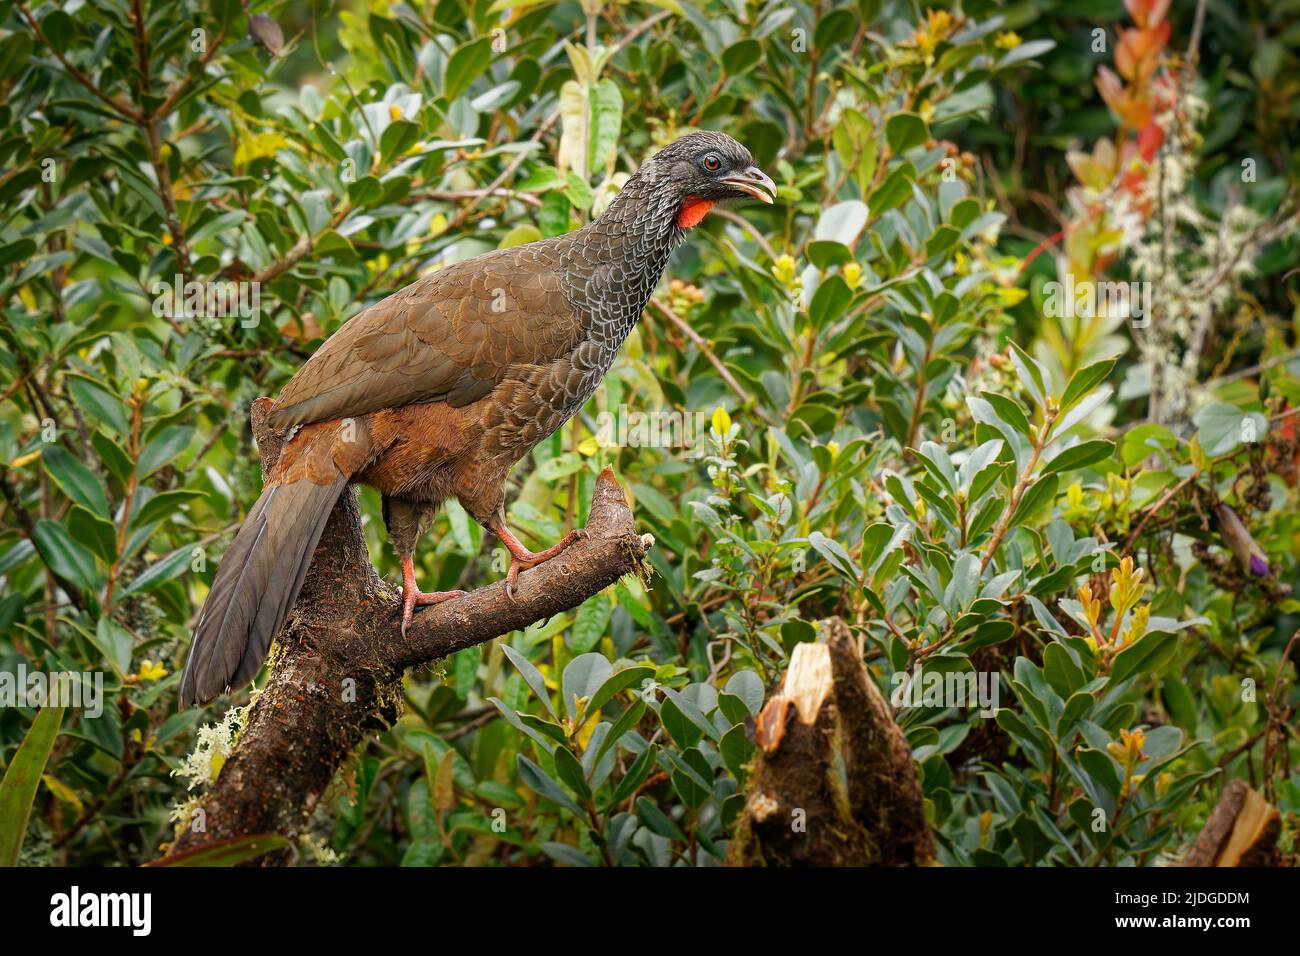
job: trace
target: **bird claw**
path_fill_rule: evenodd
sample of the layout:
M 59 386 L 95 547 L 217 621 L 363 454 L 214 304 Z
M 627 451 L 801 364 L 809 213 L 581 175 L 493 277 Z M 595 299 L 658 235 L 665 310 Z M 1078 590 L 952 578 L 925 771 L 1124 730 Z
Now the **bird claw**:
M 419 606 L 426 606 L 441 603 L 464 595 L 468 592 L 461 590 L 455 590 L 443 592 L 421 592 L 416 589 L 403 587 L 403 606 L 401 626 L 401 637 L 405 639 L 408 627 L 413 617 L 414 607 Z
M 511 553 L 511 560 L 506 577 L 506 596 L 509 601 L 516 603 L 516 587 L 521 570 L 537 566 L 557 556 L 575 542 L 588 539 L 590 535 L 586 529 L 573 529 L 560 542 L 540 552 L 529 552 L 525 550 L 523 554 Z

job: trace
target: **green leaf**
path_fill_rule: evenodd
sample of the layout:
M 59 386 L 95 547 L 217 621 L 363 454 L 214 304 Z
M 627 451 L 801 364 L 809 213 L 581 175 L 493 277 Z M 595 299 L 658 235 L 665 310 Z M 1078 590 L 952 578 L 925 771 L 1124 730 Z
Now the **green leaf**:
M 595 648 L 605 634 L 613 612 L 613 604 L 603 593 L 592 596 L 579 607 L 568 643 L 571 650 L 578 655 L 583 655 Z
M 194 547 L 183 546 L 152 565 L 135 578 L 125 589 L 125 593 L 143 593 L 153 590 L 184 572 L 194 559 Z
M 517 766 L 520 778 L 528 787 L 538 794 L 570 812 L 581 821 L 586 819 L 584 812 L 561 786 L 537 765 L 521 753 L 517 757 Z
M 859 200 L 847 200 L 830 206 L 822 212 L 814 228 L 814 240 L 819 242 L 830 241 L 837 242 L 851 249 L 869 220 L 869 210 L 867 204 Z
M 1004 439 L 996 438 L 983 443 L 971 451 L 958 469 L 957 484 L 966 493 L 969 500 L 977 501 L 979 497 L 975 492 L 974 483 L 977 477 L 996 461 L 1004 446 Z
M 1042 472 L 1043 476 L 1077 470 L 1109 458 L 1115 453 L 1115 443 L 1108 440 L 1098 439 L 1083 442 L 1066 449 L 1055 456 L 1044 468 Z
M 762 680 L 755 671 L 747 669 L 734 673 L 725 686 L 725 692 L 741 699 L 752 716 L 757 716 L 763 704 L 764 698 L 764 686 Z
M 1049 505 L 1055 498 L 1059 485 L 1059 477 L 1053 474 L 1039 477 L 1023 495 L 1007 528 L 1014 528 L 1026 522 L 1043 507 Z
M 852 299 L 853 294 L 848 285 L 840 275 L 836 274 L 829 277 L 820 284 L 814 294 L 809 311 L 811 323 L 815 329 L 824 329 L 831 323 L 842 317 Z
M 120 481 L 125 482 L 133 473 L 134 465 L 115 440 L 97 430 L 91 435 L 91 445 L 103 463 Z
M 638 665 L 618 671 L 608 678 L 592 696 L 587 707 L 587 714 L 595 713 L 617 694 L 627 688 L 638 685 L 647 679 L 654 677 L 656 671 L 654 667 L 643 665 Z
M 1061 397 L 1060 404 L 1061 414 L 1072 408 L 1096 386 L 1107 378 L 1116 363 L 1116 359 L 1108 359 L 1087 366 L 1075 372 L 1071 377 Z
M 661 723 L 672 739 L 681 749 L 685 749 L 698 743 L 701 737 L 699 729 L 684 716 L 671 698 L 667 698 L 660 703 L 659 715 Z
M 959 557 L 953 566 L 952 575 L 943 597 L 943 606 L 954 618 L 959 611 L 969 606 L 974 599 L 978 588 L 980 572 L 979 568 L 980 558 L 973 553 L 967 552 Z
M 100 617 L 92 641 L 121 678 L 130 672 L 134 643 L 131 633 L 108 617 Z
M 97 382 L 77 375 L 69 375 L 66 380 L 69 390 L 79 407 L 120 435 L 126 435 L 130 429 L 129 419 L 126 406 L 122 401 Z
M 501 646 L 504 653 L 519 672 L 532 691 L 540 700 L 553 717 L 558 717 L 552 705 L 549 692 L 540 671 L 522 654 L 503 642 Z
M 1245 412 L 1233 405 L 1217 402 L 1202 408 L 1192 419 L 1198 430 L 1197 436 L 1201 447 L 1207 456 L 1213 458 L 1230 453 L 1244 443 L 1261 441 L 1268 430 L 1268 420 L 1258 412 Z
M 999 419 L 1012 427 L 1023 436 L 1030 436 L 1030 425 L 1025 412 L 1018 402 L 1005 396 L 990 391 L 982 391 L 981 395 L 995 410 Z
M 562 783 L 566 785 L 583 800 L 589 800 L 591 795 L 581 763 L 567 747 L 560 746 L 552 753 L 555 760 L 556 771 Z
M 95 555 L 107 564 L 115 560 L 117 556 L 117 528 L 111 521 L 93 514 L 79 503 L 73 506 L 66 519 L 66 527 L 74 540 L 90 549 Z
M 1153 674 L 1162 666 L 1170 660 L 1177 648 L 1176 634 L 1158 631 L 1146 634 L 1131 646 L 1126 648 L 1116 656 L 1111 673 L 1111 684 L 1117 685 L 1132 676 L 1139 673 Z
M 814 531 L 809 536 L 808 541 L 834 568 L 851 581 L 855 583 L 861 583 L 861 577 L 853 560 L 846 550 L 839 544 L 818 531 Z
M 612 673 L 612 664 L 602 653 L 584 653 L 574 659 L 565 667 L 561 682 L 564 705 L 571 720 L 578 720 L 577 699 L 594 697 Z
M 925 249 L 927 257 L 931 259 L 945 255 L 960 241 L 961 235 L 959 230 L 949 225 L 944 224 L 939 226 L 926 242 Z
M 636 814 L 641 823 L 657 835 L 678 841 L 685 842 L 686 836 L 675 823 L 662 812 L 650 798 L 641 795 L 636 802 Z
M 887 141 L 894 155 L 899 155 L 910 149 L 924 144 L 929 139 L 929 132 L 925 122 L 919 115 L 909 112 L 900 112 L 887 118 L 885 129 Z
M 915 168 L 909 163 L 904 163 L 890 172 L 881 183 L 871 194 L 868 201 L 870 208 L 877 216 L 896 208 L 911 198 L 915 175 Z
M 1177 445 L 1177 440 L 1173 434 L 1166 426 L 1154 423 L 1144 423 L 1129 429 L 1123 436 L 1121 447 L 1122 462 L 1128 467 L 1132 467 L 1162 450 L 1166 451 Z
M 755 748 L 748 738 L 746 729 L 742 724 L 737 724 L 723 737 L 719 744 L 719 751 L 727 767 L 738 780 L 743 779 L 744 767 L 754 752 Z
M 601 743 L 595 757 L 596 763 L 630 731 L 637 725 L 647 709 L 645 702 L 638 699 L 621 714 Z
M 174 425 L 163 428 L 145 444 L 137 463 L 137 474 L 140 479 L 146 478 L 165 465 L 172 463 L 189 445 L 195 433 L 194 427 Z
M 1113 761 L 1104 751 L 1088 748 L 1082 748 L 1076 753 L 1080 767 L 1093 784 L 1100 784 L 1112 800 L 1118 797 L 1121 783 Z M 1112 801 L 1107 808 L 1108 812 L 1115 805 Z
M 289 839 L 279 834 L 268 833 L 231 838 L 188 851 L 170 855 L 160 860 L 148 862 L 145 866 L 170 867 L 231 867 L 275 851 L 287 849 L 290 845 Z
M 60 727 L 65 708 L 42 707 L 9 764 L 0 785 L 0 866 L 17 867 L 33 802 Z
M 673 705 L 677 712 L 696 729 L 705 735 L 715 740 L 720 736 L 717 729 L 705 716 L 690 698 L 683 694 L 668 688 L 662 688 L 666 698 L 665 704 Z
M 29 239 L 21 239 L 0 246 L 0 268 L 14 262 L 29 260 L 37 248 L 35 242 Z
M 1052 441 L 1058 440 L 1070 431 L 1075 425 L 1084 420 L 1108 401 L 1113 393 L 1113 388 L 1109 385 L 1105 385 L 1091 391 L 1068 412 L 1062 416 L 1058 416 L 1051 429 Z
M 1049 642 L 1043 650 L 1043 674 L 1048 683 L 1063 699 L 1067 699 L 1087 682 L 1083 671 L 1071 657 L 1068 650 L 1059 642 Z
M 460 700 L 465 700 L 476 681 L 478 668 L 481 662 L 481 645 L 475 645 L 461 650 L 453 655 L 453 663 L 452 672 L 455 690 Z
M 591 867 L 595 865 L 591 859 L 579 849 L 571 845 L 548 840 L 540 845 L 540 849 L 545 855 L 561 865 L 583 867 Z
M 196 498 L 205 497 L 202 492 L 187 490 L 176 490 L 159 493 L 148 500 L 138 511 L 132 520 L 132 527 L 141 527 L 161 520 L 176 511 L 184 504 Z
M 651 743 L 636 759 L 616 788 L 610 799 L 610 805 L 615 806 L 628 799 L 646 779 L 655 766 L 658 753 L 658 747 Z
M 603 169 L 612 171 L 616 158 L 623 113 L 623 103 L 619 86 L 613 80 L 605 79 L 599 82 L 591 92 L 591 119 L 589 169 L 594 173 Z
M 98 578 L 95 558 L 92 553 L 72 539 L 66 529 L 59 523 L 50 519 L 42 519 L 36 523 L 33 536 L 35 544 L 48 566 L 63 579 L 85 591 L 95 590 Z
M 853 261 L 853 252 L 840 241 L 828 240 L 814 240 L 807 243 L 805 250 L 810 262 L 820 270 L 826 271 L 836 266 L 842 266 Z
M 493 14 L 502 12 L 508 10 L 513 10 L 530 8 L 535 6 L 546 5 L 557 2 L 557 0 L 495 0 L 488 12 Z
M 444 97 L 449 103 L 467 90 L 476 79 L 486 71 L 491 61 L 492 52 L 490 38 L 482 37 L 461 46 L 448 58 L 444 75 Z
M 746 73 L 759 63 L 762 59 L 762 47 L 758 40 L 746 38 L 738 41 L 723 51 L 722 58 L 723 67 L 730 76 L 737 77 Z
M 103 487 L 92 471 L 78 461 L 62 447 L 56 444 L 50 444 L 42 448 L 41 456 L 45 469 L 69 498 L 83 506 L 94 515 L 105 518 L 109 517 L 109 506 Z
M 487 697 L 488 702 L 494 705 L 509 724 L 525 736 L 532 740 L 548 753 L 554 750 L 558 742 L 567 742 L 567 736 L 560 730 L 560 740 L 553 739 L 551 728 L 559 729 L 556 725 L 528 714 L 520 714 L 496 697 Z M 525 716 L 531 719 L 525 721 Z
M 1083 691 L 1079 691 L 1071 695 L 1067 701 L 1061 715 L 1057 721 L 1057 736 L 1063 742 L 1069 739 L 1070 732 L 1076 724 L 1090 713 L 1096 701 L 1092 694 Z
M 391 122 L 380 137 L 380 153 L 385 162 L 391 163 L 403 154 L 419 140 L 420 129 L 416 124 L 404 119 L 399 119 Z
M 996 68 L 1001 70 L 1049 52 L 1056 46 L 1056 41 L 1049 39 L 1041 39 L 1023 42 L 1010 50 L 998 63 Z
M 555 743 L 563 745 L 567 744 L 568 736 L 560 725 L 531 714 L 521 712 L 515 715 L 522 725 L 544 735 Z
M 1039 363 L 1028 355 L 1017 343 L 1010 343 L 1012 360 L 1018 371 L 1023 385 L 1029 390 L 1036 403 L 1041 407 L 1045 405 L 1046 396 L 1045 375 Z

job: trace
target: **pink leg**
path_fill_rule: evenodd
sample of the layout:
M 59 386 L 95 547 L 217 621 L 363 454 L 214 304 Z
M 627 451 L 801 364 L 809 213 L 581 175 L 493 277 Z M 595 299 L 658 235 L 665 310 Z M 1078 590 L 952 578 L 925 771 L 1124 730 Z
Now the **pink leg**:
M 440 603 L 464 595 L 466 591 L 458 590 L 443 592 L 421 592 L 416 588 L 413 560 L 413 555 L 406 555 L 401 558 L 403 577 L 403 610 L 401 626 L 401 633 L 404 638 L 413 614 L 414 607 Z
M 533 552 L 526 548 L 501 520 L 494 518 L 487 526 L 488 530 L 497 535 L 511 555 L 511 562 L 506 576 L 507 596 L 514 600 L 514 590 L 521 570 L 535 566 L 557 556 L 574 543 L 587 538 L 589 533 L 582 529 L 572 530 L 558 543 L 540 552 Z

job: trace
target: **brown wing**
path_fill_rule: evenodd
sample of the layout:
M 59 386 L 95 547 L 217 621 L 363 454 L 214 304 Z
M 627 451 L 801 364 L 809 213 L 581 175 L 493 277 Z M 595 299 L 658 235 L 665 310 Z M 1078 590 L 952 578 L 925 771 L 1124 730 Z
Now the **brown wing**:
M 562 291 L 559 273 L 566 237 L 496 251 L 438 270 L 356 315 L 332 335 L 283 388 L 269 421 L 277 429 L 437 400 L 460 407 L 487 395 L 514 367 L 549 363 L 572 350 L 581 338 L 580 322 Z

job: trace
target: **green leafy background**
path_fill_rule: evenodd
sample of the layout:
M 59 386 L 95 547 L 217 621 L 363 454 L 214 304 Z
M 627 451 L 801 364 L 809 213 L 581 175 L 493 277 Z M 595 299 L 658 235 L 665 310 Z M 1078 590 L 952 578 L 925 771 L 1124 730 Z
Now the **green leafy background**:
M 1137 356 L 1126 333 L 1064 342 L 1041 313 L 1041 282 L 1056 276 L 1051 253 L 1028 260 L 1066 202 L 1068 146 L 1114 135 L 1114 123 L 1093 86 L 1092 30 L 1126 23 L 1120 2 L 937 3 L 934 12 L 901 2 L 384 2 L 252 4 L 283 27 L 278 54 L 253 43 L 240 4 L 103 0 L 39 4 L 0 2 L 0 340 L 0 665 L 105 673 L 105 713 L 39 721 L 31 707 L 0 708 L 1 803 L 32 808 L 0 824 L 0 844 L 27 863 L 134 864 L 156 857 L 228 752 L 238 723 L 216 724 L 228 702 L 178 713 L 176 687 L 197 608 L 261 480 L 246 416 L 356 310 L 441 265 L 586 224 L 647 154 L 689 128 L 723 129 L 744 142 L 780 187 L 777 204 L 714 212 L 676 255 L 661 289 L 589 407 L 515 470 L 508 517 L 538 547 L 582 524 L 597 474 L 613 464 L 655 546 L 649 580 L 626 580 L 574 610 L 408 677 L 404 717 L 343 770 L 294 852 L 302 865 L 713 865 L 724 861 L 753 750 L 747 730 L 798 643 L 816 639 L 818 619 L 843 615 L 886 695 L 902 670 L 998 673 L 1003 693 L 996 718 L 936 705 L 900 709 L 945 865 L 1168 863 L 1191 843 L 1228 777 L 1246 776 L 1284 812 L 1283 851 L 1291 860 L 1300 805 L 1293 675 L 1282 655 L 1297 622 L 1295 420 L 1285 412 L 1299 401 L 1294 229 L 1253 256 L 1237 298 L 1254 303 L 1249 322 L 1225 310 L 1186 416 L 1159 422 L 1122 385 Z M 1184 199 L 1213 220 L 1225 209 L 1224 176 L 1254 155 L 1262 171 L 1246 201 L 1275 207 L 1294 181 L 1300 30 L 1294 3 L 1208 4 L 1199 89 L 1212 108 Z M 416 558 L 423 588 L 475 587 L 503 574 L 502 554 L 454 504 L 441 515 Z M 154 288 L 174 277 L 261 282 L 261 321 L 155 316 Z M 683 411 L 701 426 L 692 450 L 601 446 L 599 416 L 620 409 Z M 1104 591 L 1124 554 L 1146 574 L 1138 605 L 1101 613 L 1107 634 L 1143 624 L 1118 654 L 1091 644 L 1080 585 Z M 1222 537 L 1214 508 L 1233 506 L 1271 564 L 1265 581 L 1246 573 Z M 375 564 L 397 581 L 375 494 L 361 495 Z M 1172 13 L 1174 49 L 1186 44 L 1195 10 L 1183 3 Z

